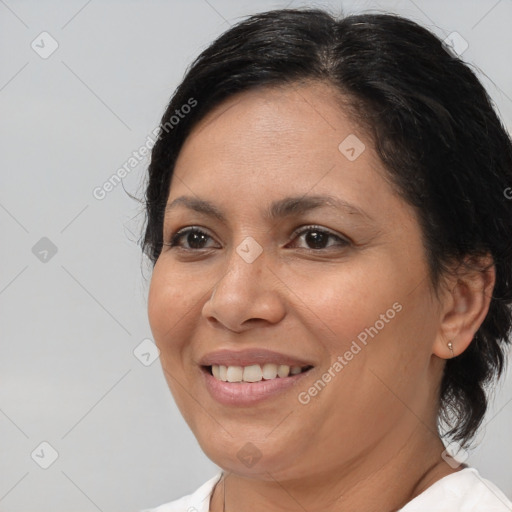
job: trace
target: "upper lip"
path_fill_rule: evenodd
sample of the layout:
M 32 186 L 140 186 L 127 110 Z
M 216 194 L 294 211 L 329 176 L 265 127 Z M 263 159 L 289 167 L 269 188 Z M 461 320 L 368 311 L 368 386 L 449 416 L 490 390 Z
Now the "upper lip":
M 202 366 L 222 365 L 227 366 L 248 366 L 256 364 L 260 364 L 271 363 L 291 366 L 313 366 L 311 363 L 300 358 L 264 349 L 258 349 L 255 348 L 236 351 L 225 349 L 211 352 L 200 358 L 199 363 Z

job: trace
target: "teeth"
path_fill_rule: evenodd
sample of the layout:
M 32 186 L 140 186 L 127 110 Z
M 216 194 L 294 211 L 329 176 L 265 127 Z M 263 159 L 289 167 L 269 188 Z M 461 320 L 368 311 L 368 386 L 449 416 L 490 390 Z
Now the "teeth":
M 228 383 L 229 382 L 241 382 L 243 377 L 243 367 L 239 366 L 228 366 L 227 369 L 226 375 Z
M 282 378 L 287 377 L 290 373 L 290 366 L 286 365 L 281 365 L 278 367 L 278 371 L 277 373 L 280 378 Z
M 269 380 L 277 378 L 284 378 L 290 375 L 296 375 L 302 372 L 303 368 L 299 366 L 278 365 L 271 363 L 267 363 L 262 366 L 257 364 L 244 367 L 236 366 L 212 365 L 212 373 L 214 377 L 225 382 L 258 382 L 262 380 Z
M 246 382 L 254 382 L 261 381 L 262 379 L 262 370 L 260 365 L 252 365 L 244 368 L 243 373 L 243 378 L 242 380 Z
M 269 363 L 270 364 L 265 364 L 264 363 L 262 373 L 263 371 L 263 378 L 267 380 L 274 379 L 277 377 L 278 369 L 278 365 Z

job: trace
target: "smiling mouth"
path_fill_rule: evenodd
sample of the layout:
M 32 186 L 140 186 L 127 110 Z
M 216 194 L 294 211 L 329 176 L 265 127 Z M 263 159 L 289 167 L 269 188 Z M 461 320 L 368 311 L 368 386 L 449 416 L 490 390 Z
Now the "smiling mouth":
M 270 380 L 283 379 L 307 372 L 314 367 L 310 365 L 304 366 L 293 366 L 270 363 L 264 364 L 256 364 L 245 366 L 235 366 L 217 365 L 203 366 L 203 370 L 212 375 L 215 379 L 223 382 L 236 383 L 253 383 Z

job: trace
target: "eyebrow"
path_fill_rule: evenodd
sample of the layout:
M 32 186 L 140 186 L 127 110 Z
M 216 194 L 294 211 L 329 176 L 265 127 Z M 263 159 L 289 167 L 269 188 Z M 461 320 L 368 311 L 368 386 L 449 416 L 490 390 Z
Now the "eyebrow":
M 328 195 L 303 196 L 287 197 L 273 202 L 263 213 L 265 219 L 272 221 L 279 218 L 283 218 L 294 215 L 299 215 L 318 208 L 328 207 L 340 210 L 348 214 L 364 218 L 373 222 L 373 218 L 368 213 L 352 204 L 340 198 Z M 180 196 L 165 206 L 165 214 L 181 205 L 196 212 L 215 218 L 226 224 L 226 218 L 222 211 L 215 205 L 205 200 L 189 196 Z

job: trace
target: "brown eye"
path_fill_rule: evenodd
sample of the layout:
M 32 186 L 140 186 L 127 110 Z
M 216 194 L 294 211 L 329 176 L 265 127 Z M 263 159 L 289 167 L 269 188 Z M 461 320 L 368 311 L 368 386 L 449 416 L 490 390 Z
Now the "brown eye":
M 317 226 L 309 226 L 295 233 L 295 238 L 299 238 L 304 237 L 304 240 L 307 245 L 304 249 L 317 250 L 326 249 L 333 246 L 342 247 L 349 245 L 350 242 L 328 231 Z M 191 251 L 212 248 L 207 246 L 208 241 L 213 238 L 202 230 L 194 227 L 190 227 L 181 230 L 173 235 L 170 242 L 165 244 L 170 247 L 176 247 Z M 338 241 L 336 243 L 328 245 L 330 240 Z
M 170 243 L 166 244 L 171 247 L 175 247 L 175 246 L 191 250 L 198 250 L 207 248 L 209 247 L 205 247 L 205 242 L 212 238 L 208 234 L 201 230 L 196 228 L 188 228 L 179 231 L 172 236 Z M 181 242 L 183 238 L 188 245 L 184 247 Z
M 333 245 L 340 247 L 349 245 L 348 241 L 328 231 L 317 226 L 309 226 L 295 233 L 297 239 L 304 236 L 305 243 L 313 247 L 306 247 L 307 249 L 318 250 L 329 248 L 325 245 L 332 239 L 337 240 L 339 243 Z

